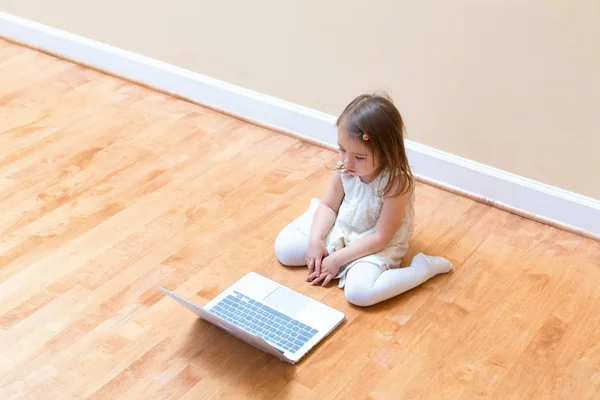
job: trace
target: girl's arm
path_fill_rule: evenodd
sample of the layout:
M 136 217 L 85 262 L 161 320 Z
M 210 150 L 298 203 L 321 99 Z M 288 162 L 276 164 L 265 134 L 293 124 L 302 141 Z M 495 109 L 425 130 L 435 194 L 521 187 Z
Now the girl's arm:
M 409 192 L 398 196 L 385 198 L 381 213 L 374 232 L 363 237 L 353 242 L 348 246 L 330 255 L 334 264 L 339 267 L 364 256 L 376 253 L 384 249 L 390 242 L 401 225 L 405 214 L 407 205 L 410 199 L 412 193 Z M 392 192 L 396 189 L 392 188 Z
M 315 214 L 312 223 L 307 252 L 306 260 L 308 268 L 308 274 L 307 281 L 316 270 L 320 274 L 322 260 L 328 255 L 323 240 L 333 225 L 337 216 L 337 213 L 344 197 L 344 192 L 341 177 L 341 172 L 337 170 L 333 172 L 331 182 L 328 189 Z
M 337 170 L 332 173 L 332 178 L 329 187 L 314 216 L 311 229 L 309 241 L 322 241 L 334 224 L 338 211 L 344 197 L 344 191 L 341 179 L 341 172 Z

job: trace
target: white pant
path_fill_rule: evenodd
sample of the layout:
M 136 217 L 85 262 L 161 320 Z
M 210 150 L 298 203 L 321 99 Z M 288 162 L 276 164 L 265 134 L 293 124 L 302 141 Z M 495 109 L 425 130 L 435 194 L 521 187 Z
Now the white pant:
M 432 257 L 419 254 L 414 257 L 410 266 L 405 268 L 396 268 L 388 270 L 383 267 L 367 262 L 357 262 L 347 273 L 345 287 L 345 295 L 349 302 L 358 306 L 370 306 L 405 292 L 421 284 L 436 275 L 450 270 L 451 264 L 446 260 L 440 257 Z M 306 266 L 305 260 L 309 239 L 296 228 L 301 218 L 306 218 L 308 214 L 304 214 L 284 228 L 278 236 L 275 242 L 275 252 L 278 259 L 285 266 Z

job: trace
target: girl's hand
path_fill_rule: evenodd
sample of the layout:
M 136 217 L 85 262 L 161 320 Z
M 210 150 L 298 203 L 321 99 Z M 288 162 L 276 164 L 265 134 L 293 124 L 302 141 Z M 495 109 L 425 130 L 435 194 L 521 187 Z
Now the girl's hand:
M 327 286 L 331 280 L 335 277 L 340 270 L 341 266 L 334 255 L 331 255 L 324 258 L 321 263 L 320 274 L 316 270 L 309 276 L 308 280 L 312 281 L 311 284 L 315 285 L 322 281 L 322 286 Z
M 324 244 L 322 240 L 310 240 L 308 246 L 306 260 L 308 268 L 308 276 L 305 281 L 310 281 L 312 274 L 316 272 L 319 274 L 321 273 L 321 264 L 323 259 L 329 255 Z

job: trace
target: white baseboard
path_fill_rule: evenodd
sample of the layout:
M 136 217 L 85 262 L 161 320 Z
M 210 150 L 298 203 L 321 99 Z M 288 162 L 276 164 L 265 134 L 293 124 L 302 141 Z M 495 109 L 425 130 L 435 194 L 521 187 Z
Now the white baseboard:
M 148 86 L 239 117 L 332 148 L 336 147 L 335 117 L 214 79 L 153 59 L 5 13 L 0 12 L 0 36 Z M 410 163 L 415 174 L 423 180 L 504 208 L 508 210 L 595 238 L 600 238 L 600 201 L 589 198 L 512 174 L 407 140 L 406 144 Z

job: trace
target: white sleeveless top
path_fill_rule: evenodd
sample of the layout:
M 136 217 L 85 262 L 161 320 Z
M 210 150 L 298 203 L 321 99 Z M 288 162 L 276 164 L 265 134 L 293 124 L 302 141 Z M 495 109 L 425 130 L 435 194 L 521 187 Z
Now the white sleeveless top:
M 343 201 L 339 209 L 336 221 L 325 239 L 325 244 L 329 254 L 335 251 L 347 246 L 354 241 L 364 236 L 374 232 L 383 206 L 384 198 L 377 195 L 385 186 L 389 177 L 389 172 L 385 171 L 368 184 L 361 181 L 360 177 L 353 176 L 344 169 L 340 172 L 345 194 Z M 384 249 L 377 253 L 365 256 L 342 267 L 336 278 L 340 278 L 340 287 L 344 286 L 346 272 L 357 262 L 370 262 L 387 269 L 399 266 L 408 248 L 408 243 L 414 231 L 414 212 L 415 192 L 414 190 L 407 205 L 405 215 L 401 225 L 391 241 Z

